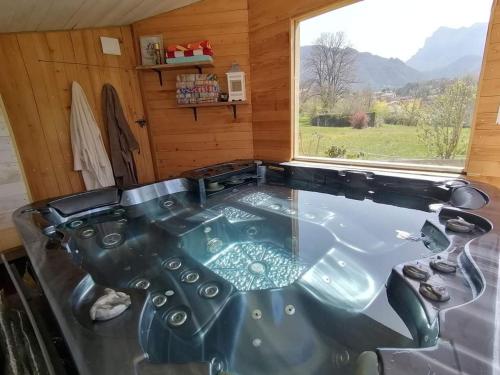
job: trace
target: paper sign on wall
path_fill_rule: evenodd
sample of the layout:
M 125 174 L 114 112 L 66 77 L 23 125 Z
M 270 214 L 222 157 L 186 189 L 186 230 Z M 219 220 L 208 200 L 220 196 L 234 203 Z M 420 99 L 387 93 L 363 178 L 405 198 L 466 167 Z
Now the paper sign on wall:
M 100 37 L 102 48 L 104 54 L 117 55 L 121 55 L 121 51 L 119 41 L 117 38 L 104 37 Z

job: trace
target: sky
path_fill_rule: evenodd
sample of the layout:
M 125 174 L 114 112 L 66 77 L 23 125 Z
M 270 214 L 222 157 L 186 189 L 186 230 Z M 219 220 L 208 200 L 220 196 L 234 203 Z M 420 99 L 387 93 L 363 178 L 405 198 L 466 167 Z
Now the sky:
M 492 0 L 365 0 L 346 6 L 302 22 L 300 26 L 300 45 L 311 45 L 322 32 L 330 32 L 345 31 L 352 47 L 362 52 L 368 52 L 387 58 L 394 57 L 406 61 L 416 53 L 424 44 L 426 39 L 441 26 L 456 28 L 467 27 L 479 22 L 489 22 Z

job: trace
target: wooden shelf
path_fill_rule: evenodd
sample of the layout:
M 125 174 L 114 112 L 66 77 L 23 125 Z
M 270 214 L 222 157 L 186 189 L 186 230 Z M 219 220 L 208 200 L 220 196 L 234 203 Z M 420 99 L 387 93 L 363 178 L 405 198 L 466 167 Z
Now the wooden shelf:
M 143 65 L 135 67 L 138 70 L 172 70 L 190 68 L 194 68 L 213 67 L 213 61 L 207 61 L 205 62 L 202 61 L 198 62 L 191 62 L 172 64 L 149 65 Z
M 214 67 L 213 61 L 201 61 L 199 62 L 191 62 L 172 64 L 148 65 L 143 65 L 135 67 L 138 70 L 151 70 L 157 72 L 161 86 L 162 84 L 163 86 L 162 71 L 167 70 L 176 70 L 193 68 L 198 70 L 198 73 L 202 74 L 202 69 L 208 67 Z
M 248 104 L 248 101 L 233 101 L 231 102 L 224 102 L 204 103 L 184 104 L 178 104 L 177 107 L 182 108 L 187 108 L 206 107 L 211 107 L 226 106 L 230 106 L 243 105 Z
M 216 102 L 212 103 L 184 104 L 179 104 L 178 103 L 177 108 L 190 108 L 193 110 L 193 114 L 196 122 L 198 118 L 197 113 L 197 108 L 208 107 L 227 107 L 231 106 L 233 109 L 233 118 L 236 119 L 237 112 L 236 110 L 236 106 L 248 104 L 248 101 L 234 101 L 230 102 Z

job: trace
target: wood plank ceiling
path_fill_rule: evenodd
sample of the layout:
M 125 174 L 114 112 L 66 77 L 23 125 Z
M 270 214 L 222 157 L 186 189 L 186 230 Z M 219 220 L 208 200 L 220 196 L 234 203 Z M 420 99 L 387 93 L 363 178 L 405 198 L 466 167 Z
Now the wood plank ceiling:
M 108 26 L 128 25 L 136 21 L 191 4 L 200 0 L 0 0 L 0 33 L 12 32 L 33 31 L 67 30 Z

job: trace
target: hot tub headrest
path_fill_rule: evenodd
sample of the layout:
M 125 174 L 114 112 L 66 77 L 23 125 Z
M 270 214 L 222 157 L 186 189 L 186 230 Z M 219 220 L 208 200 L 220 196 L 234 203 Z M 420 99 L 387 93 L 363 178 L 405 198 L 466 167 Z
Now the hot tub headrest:
M 488 203 L 487 195 L 475 188 L 470 186 L 464 186 L 453 189 L 451 197 L 451 204 L 455 207 L 465 209 L 480 209 Z
M 210 363 L 206 362 L 178 364 L 155 364 L 145 360 L 138 363 L 138 371 L 136 371 L 137 375 L 215 375 L 215 374 Z
M 120 202 L 120 190 L 112 186 L 112 188 L 107 188 L 85 192 L 70 196 L 59 198 L 48 203 L 48 205 L 58 211 L 62 216 L 68 216 L 95 208 L 117 204 Z

